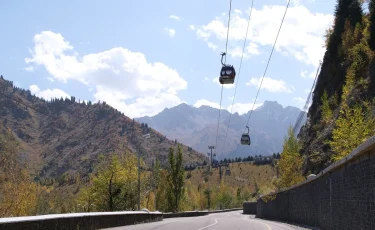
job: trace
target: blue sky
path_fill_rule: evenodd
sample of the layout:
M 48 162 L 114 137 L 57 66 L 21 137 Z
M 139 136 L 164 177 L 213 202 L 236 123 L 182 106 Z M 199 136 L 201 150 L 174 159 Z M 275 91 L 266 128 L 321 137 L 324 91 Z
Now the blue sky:
M 21 88 L 29 89 L 38 96 L 47 98 L 73 95 L 82 100 L 105 101 L 131 117 L 154 115 L 167 107 L 172 107 L 182 102 L 197 106 L 206 105 L 218 107 L 221 87 L 217 80 L 221 68 L 220 53 L 225 50 L 226 27 L 228 18 L 229 0 L 206 0 L 174 1 L 170 0 L 104 1 L 73 0 L 59 1 L 18 1 L 0 1 L 0 13 L 3 23 L 0 24 L 1 38 L 0 74 L 13 81 Z M 277 101 L 284 106 L 290 105 L 302 108 L 319 63 L 323 56 L 324 32 L 332 23 L 335 0 L 292 0 L 274 53 L 257 102 L 257 106 L 266 100 Z M 238 85 L 233 112 L 245 113 L 250 110 L 287 3 L 287 0 L 255 0 L 241 72 L 238 76 L 238 70 L 244 40 L 251 1 L 233 0 L 229 35 L 227 63 L 234 65 L 237 70 Z M 230 111 L 235 86 L 224 88 L 222 106 Z

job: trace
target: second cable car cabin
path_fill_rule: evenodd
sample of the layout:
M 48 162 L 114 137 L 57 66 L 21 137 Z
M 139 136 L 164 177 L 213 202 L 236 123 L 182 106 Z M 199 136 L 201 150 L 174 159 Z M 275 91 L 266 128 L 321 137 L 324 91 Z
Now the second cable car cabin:
M 221 68 L 219 80 L 220 84 L 233 84 L 235 80 L 236 73 L 235 68 L 231 65 L 227 65 L 223 63 L 223 57 L 227 54 L 225 53 L 220 54 L 222 55 L 221 64 L 222 62 L 222 68 Z
M 246 127 L 248 130 L 248 132 L 243 134 L 242 133 L 241 140 L 241 144 L 244 145 L 250 145 L 251 143 L 250 135 L 249 134 L 249 128 L 247 125 Z

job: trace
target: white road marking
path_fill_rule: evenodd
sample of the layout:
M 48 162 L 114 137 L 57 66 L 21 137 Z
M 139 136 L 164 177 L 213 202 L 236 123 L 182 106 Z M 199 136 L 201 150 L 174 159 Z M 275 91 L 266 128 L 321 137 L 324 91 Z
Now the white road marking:
M 210 227 L 217 224 L 218 222 L 216 218 L 215 219 L 215 223 L 212 224 L 199 229 L 197 230 L 202 230 L 206 228 Z
M 243 218 L 246 219 L 250 221 L 255 221 L 255 222 L 263 224 L 267 226 L 268 230 L 272 230 L 271 226 L 266 223 L 265 223 L 261 221 L 259 221 L 245 217 Z

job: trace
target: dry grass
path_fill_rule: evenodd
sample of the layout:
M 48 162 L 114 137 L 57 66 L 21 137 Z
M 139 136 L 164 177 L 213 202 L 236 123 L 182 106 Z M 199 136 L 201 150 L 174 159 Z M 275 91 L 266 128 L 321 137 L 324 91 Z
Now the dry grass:
M 235 187 L 248 187 L 253 193 L 255 190 L 255 182 L 260 187 L 265 184 L 270 183 L 275 176 L 276 178 L 276 170 L 269 165 L 265 165 L 257 166 L 251 163 L 247 162 L 241 162 L 239 163 L 234 163 L 228 164 L 232 175 L 225 175 L 226 168 L 222 166 L 222 178 L 224 179 L 224 183 L 230 186 Z M 202 167 L 191 171 L 191 183 L 195 185 L 207 183 L 210 186 L 218 186 L 220 182 L 220 176 L 218 168 L 212 168 L 208 171 L 208 167 Z M 208 178 L 207 182 L 206 183 L 205 178 Z

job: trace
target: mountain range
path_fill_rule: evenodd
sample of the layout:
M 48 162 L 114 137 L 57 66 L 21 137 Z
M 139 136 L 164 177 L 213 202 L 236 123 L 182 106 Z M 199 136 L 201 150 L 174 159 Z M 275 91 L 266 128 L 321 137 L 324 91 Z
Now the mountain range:
M 294 125 L 298 116 L 302 111 L 295 107 L 290 106 L 284 107 L 275 101 L 265 101 L 263 105 L 254 110 L 249 121 L 251 144 L 250 146 L 241 146 L 240 141 L 242 133 L 247 132 L 246 125 L 251 111 L 242 115 L 235 113 L 230 116 L 230 112 L 226 110 L 221 110 L 219 125 L 217 147 L 215 151 L 218 159 L 249 156 L 250 155 L 267 155 L 281 151 L 284 138 L 290 125 Z M 219 110 L 205 105 L 198 108 L 184 103 L 172 108 L 167 108 L 158 114 L 152 117 L 146 116 L 135 119 L 140 122 L 146 123 L 151 127 L 164 134 L 170 139 L 176 139 L 180 142 L 204 153 L 208 151 L 208 145 L 216 145 L 216 139 Z M 227 130 L 229 118 L 230 122 L 228 132 Z M 304 117 L 302 123 L 306 122 Z

